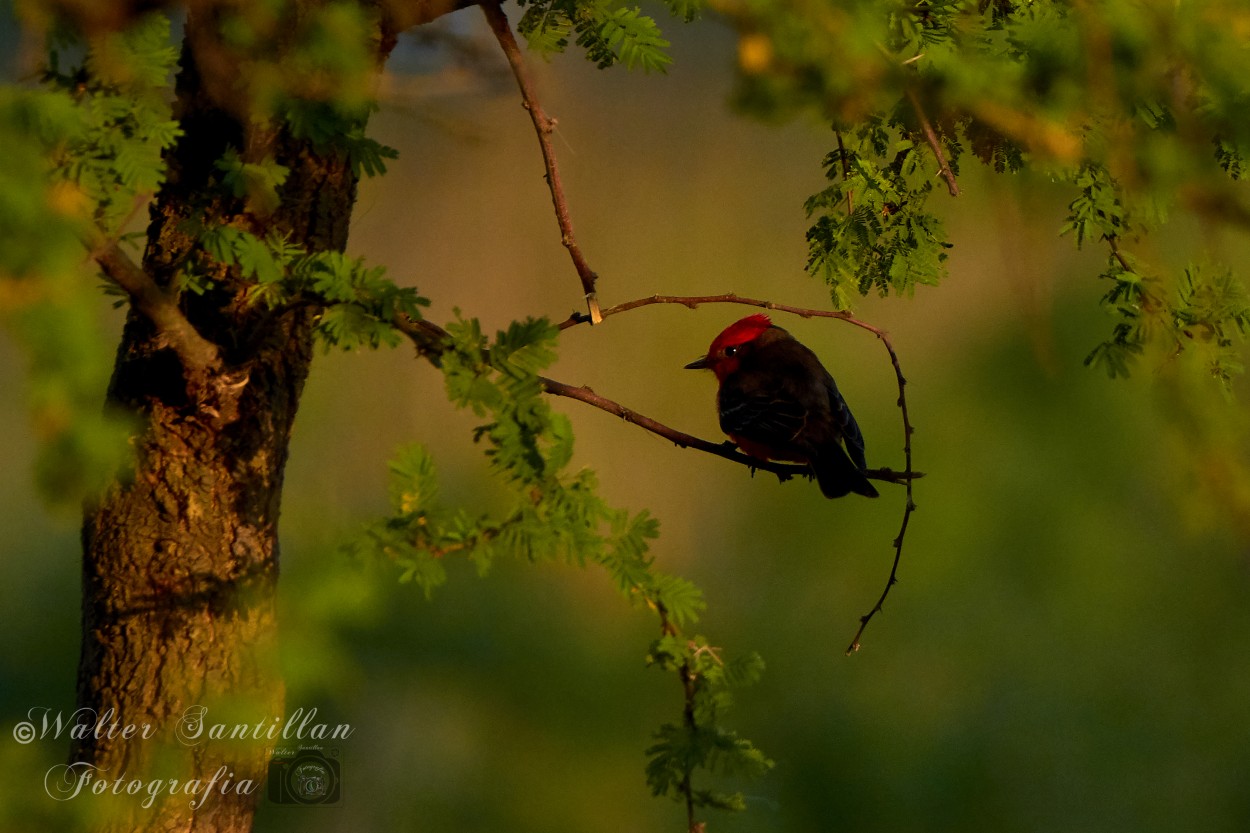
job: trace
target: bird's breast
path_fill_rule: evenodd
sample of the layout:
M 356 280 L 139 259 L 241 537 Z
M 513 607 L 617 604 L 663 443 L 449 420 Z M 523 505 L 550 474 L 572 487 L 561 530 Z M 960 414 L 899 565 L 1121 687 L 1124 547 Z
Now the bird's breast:
M 776 449 L 744 437 L 732 433 L 728 435 L 741 451 L 750 456 L 764 461 L 775 460 L 803 463 L 809 462 L 808 458 L 790 450 Z

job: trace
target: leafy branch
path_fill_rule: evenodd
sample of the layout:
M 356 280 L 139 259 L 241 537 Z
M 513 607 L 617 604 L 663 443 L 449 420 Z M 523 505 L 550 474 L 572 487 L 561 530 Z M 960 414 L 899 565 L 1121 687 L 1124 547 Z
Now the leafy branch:
M 961 194 L 953 172 L 942 148 L 942 144 L 927 115 L 918 96 L 913 88 L 907 86 L 905 94 L 914 111 L 921 128 L 921 132 L 929 146 L 939 166 L 939 173 L 946 182 L 950 196 L 957 197 Z
M 704 637 L 684 637 L 663 604 L 658 602 L 654 605 L 661 621 L 661 637 L 653 643 L 647 658 L 648 664 L 676 672 L 684 693 L 681 725 L 665 724 L 655 735 L 656 743 L 648 748 L 647 781 L 655 796 L 667 795 L 685 804 L 688 833 L 702 833 L 706 826 L 697 820 L 696 811 L 703 807 L 740 811 L 746 808 L 742 794 L 694 788 L 694 774 L 700 768 L 753 778 L 762 777 L 775 765 L 750 742 L 718 726 L 720 714 L 731 704 L 732 690 L 757 682 L 765 666 L 758 654 L 750 653 L 728 663 L 722 658 L 720 649 L 711 646 Z
M 163 15 L 150 13 L 123 31 L 105 34 L 86 44 L 70 43 L 72 52 L 85 45 L 80 63 L 63 67 L 58 50 L 51 51 L 41 74 L 44 102 L 63 105 L 58 137 L 46 136 L 52 186 L 85 197 L 79 205 L 78 237 L 107 281 L 123 293 L 135 311 L 150 320 L 161 340 L 176 353 L 186 372 L 189 388 L 222 370 L 218 346 L 203 337 L 185 316 L 175 295 L 161 286 L 121 248 L 118 242 L 124 229 L 163 182 L 166 174 L 162 154 L 183 132 L 178 122 L 173 119 L 167 91 L 178 53 L 169 43 L 170 22 Z M 38 120 L 46 122 L 41 132 L 51 133 L 51 111 Z
M 1104 165 L 1084 164 L 1071 177 L 1079 193 L 1068 205 L 1069 213 L 1060 233 L 1073 235 L 1078 247 L 1091 238 L 1106 242 L 1108 253 L 1105 269 L 1097 276 L 1110 285 L 1100 303 L 1115 319 L 1110 337 L 1096 345 L 1086 357 L 1085 365 L 1101 367 L 1111 378 L 1128 377 L 1133 362 L 1153 344 L 1175 358 L 1191 348 L 1201 352 L 1207 374 L 1228 394 L 1235 376 L 1245 371 L 1235 341 L 1243 340 L 1250 329 L 1250 295 L 1229 267 L 1192 262 L 1165 279 L 1138 261 L 1122 244 L 1126 236 L 1139 234 L 1158 222 L 1156 206 L 1129 204 L 1129 197 Z
M 807 200 L 804 207 L 814 222 L 807 232 L 808 272 L 825 280 L 837 309 L 848 309 L 853 294 L 911 293 L 917 284 L 936 285 L 944 273 L 947 250 L 951 247 L 939 218 L 925 208 L 934 183 L 924 141 L 941 153 L 940 141 L 930 124 L 925 141 L 913 134 L 908 121 L 897 109 L 889 114 L 872 114 L 851 131 L 834 130 L 838 147 L 825 156 L 824 165 L 830 185 Z M 944 156 L 938 155 L 940 167 L 951 170 Z M 955 178 L 950 174 L 948 189 Z
M 745 466 L 753 470 L 763 470 L 777 475 L 783 482 L 795 476 L 810 476 L 810 470 L 807 466 L 762 460 L 742 453 L 731 442 L 714 442 L 680 431 L 600 394 L 587 386 L 576 386 L 540 375 L 544 391 L 553 395 L 574 399 L 618 417 L 647 431 L 670 441 L 682 448 L 690 448 L 717 456 Z M 715 296 L 671 296 L 655 295 L 603 309 L 603 318 L 637 308 L 654 304 L 679 304 L 693 308 L 704 303 L 738 303 L 795 314 L 804 317 L 822 317 L 842 319 L 877 334 L 892 352 L 887 334 L 843 312 L 808 309 L 727 294 Z M 390 323 L 407 337 L 425 357 L 437 364 L 442 344 L 448 336 L 445 330 L 430 321 L 398 317 Z M 879 481 L 902 484 L 925 476 L 921 471 L 897 471 L 884 467 L 866 470 L 866 476 Z M 576 313 L 556 326 L 560 331 L 588 320 L 583 313 Z
M 551 411 L 544 395 L 552 384 L 538 373 L 555 358 L 554 342 L 559 330 L 545 320 L 526 319 L 486 340 L 476 320 L 458 320 L 445 329 L 401 313 L 393 321 L 428 356 L 436 352 L 451 401 L 487 420 L 474 430 L 474 440 L 483 444 L 492 470 L 511 492 L 511 505 L 499 517 L 477 516 L 442 505 L 432 455 L 418 444 L 404 448 L 390 466 L 392 515 L 370 524 L 350 548 L 390 559 L 401 569 L 401 580 L 416 583 L 427 595 L 447 578 L 442 559 L 453 553 L 471 560 L 482 573 L 502 553 L 514 553 L 532 561 L 558 560 L 579 565 L 593 563 L 605 568 L 624 597 L 657 613 L 662 635 L 649 648 L 647 663 L 676 674 L 683 690 L 682 722 L 662 725 L 648 750 L 647 781 L 653 793 L 685 801 L 690 831 L 697 831 L 696 808 L 744 809 L 743 796 L 694 787 L 694 774 L 700 770 L 725 774 L 762 775 L 773 765 L 753 744 L 720 725 L 732 689 L 756 681 L 764 666 L 754 653 L 727 665 L 703 637 L 684 638 L 680 627 L 695 620 L 705 607 L 701 592 L 687 580 L 657 571 L 647 543 L 658 535 L 658 523 L 645 512 L 632 515 L 610 507 L 598 496 L 596 479 L 590 470 L 570 471 L 573 436 L 568 419 Z

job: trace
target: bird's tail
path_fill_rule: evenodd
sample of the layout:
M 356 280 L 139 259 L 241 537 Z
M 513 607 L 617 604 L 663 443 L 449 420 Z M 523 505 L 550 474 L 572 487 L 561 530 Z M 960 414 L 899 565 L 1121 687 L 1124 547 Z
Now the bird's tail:
M 866 497 L 878 497 L 879 493 L 840 445 L 836 445 L 831 449 L 811 461 L 811 467 L 823 494 L 827 498 L 838 498 L 853 492 Z

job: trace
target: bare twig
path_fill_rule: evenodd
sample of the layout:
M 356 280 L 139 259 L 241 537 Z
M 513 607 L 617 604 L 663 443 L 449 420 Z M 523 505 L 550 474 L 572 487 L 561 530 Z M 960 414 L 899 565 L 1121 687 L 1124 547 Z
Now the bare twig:
M 222 363 L 217 346 L 203 337 L 186 318 L 175 299 L 163 289 L 113 241 L 95 241 L 90 255 L 100 267 L 105 277 L 128 294 L 134 308 L 152 322 L 161 338 L 178 356 L 187 370 L 196 373 L 219 369 Z
M 923 133 L 939 164 L 939 171 L 946 183 L 951 196 L 956 197 L 961 194 L 955 176 L 946 159 L 938 136 L 926 114 L 918 97 L 914 90 L 909 87 L 906 90 L 906 96 L 911 104 L 919 121 Z
M 854 319 L 849 312 L 810 309 L 741 296 L 733 292 L 715 295 L 693 296 L 654 295 L 618 304 L 603 310 L 601 317 L 605 318 L 641 307 L 653 305 L 680 305 L 692 309 L 705 304 L 716 304 L 720 303 L 753 306 L 792 314 L 805 318 L 819 317 L 834 318 L 850 321 Z M 573 313 L 569 318 L 559 324 L 559 329 L 563 330 L 589 321 L 584 313 Z
M 499 0 L 482 0 L 480 6 L 512 70 L 522 95 L 522 105 L 529 113 L 539 141 L 562 243 L 568 251 L 583 288 L 591 322 L 595 325 L 601 321 L 600 309 L 595 286 L 598 277 L 587 262 L 576 241 L 565 194 L 551 137 L 556 121 L 547 115 L 538 100 L 523 56 Z
M 873 608 L 861 617 L 859 627 L 846 651 L 848 655 L 858 651 L 860 647 L 860 640 L 866 627 L 875 614 L 881 611 L 890 590 L 897 581 L 897 572 L 902 553 L 903 544 L 910 517 L 916 506 L 913 496 L 913 480 L 910 476 L 906 481 L 905 507 L 899 531 L 893 542 L 895 553 L 887 583 Z M 906 381 L 903 375 L 896 353 L 888 336 L 885 332 L 860 322 L 854 323 L 875 333 L 888 351 L 896 376 L 899 389 L 898 405 L 902 416 L 904 435 L 905 474 L 912 475 L 912 458 L 911 439 L 914 429 L 910 422 L 904 391 Z

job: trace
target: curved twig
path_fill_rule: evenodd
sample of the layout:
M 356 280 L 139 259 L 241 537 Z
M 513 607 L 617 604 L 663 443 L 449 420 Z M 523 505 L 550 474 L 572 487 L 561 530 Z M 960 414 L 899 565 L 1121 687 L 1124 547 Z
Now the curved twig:
M 860 624 L 852 641 L 846 651 L 848 655 L 858 651 L 860 647 L 860 640 L 866 627 L 875 614 L 881 611 L 891 588 L 897 583 L 897 572 L 902 553 L 903 543 L 911 514 L 916 508 L 913 493 L 913 478 L 909 476 L 905 482 L 906 490 L 904 510 L 899 531 L 893 542 L 895 553 L 887 583 L 876 603 L 860 620 Z M 910 422 L 904 391 L 906 381 L 902 373 L 897 355 L 887 333 L 862 322 L 854 321 L 857 325 L 874 332 L 882 342 L 888 352 L 895 371 L 899 389 L 898 405 L 900 409 L 904 432 L 905 475 L 913 475 L 911 439 L 914 429 Z

